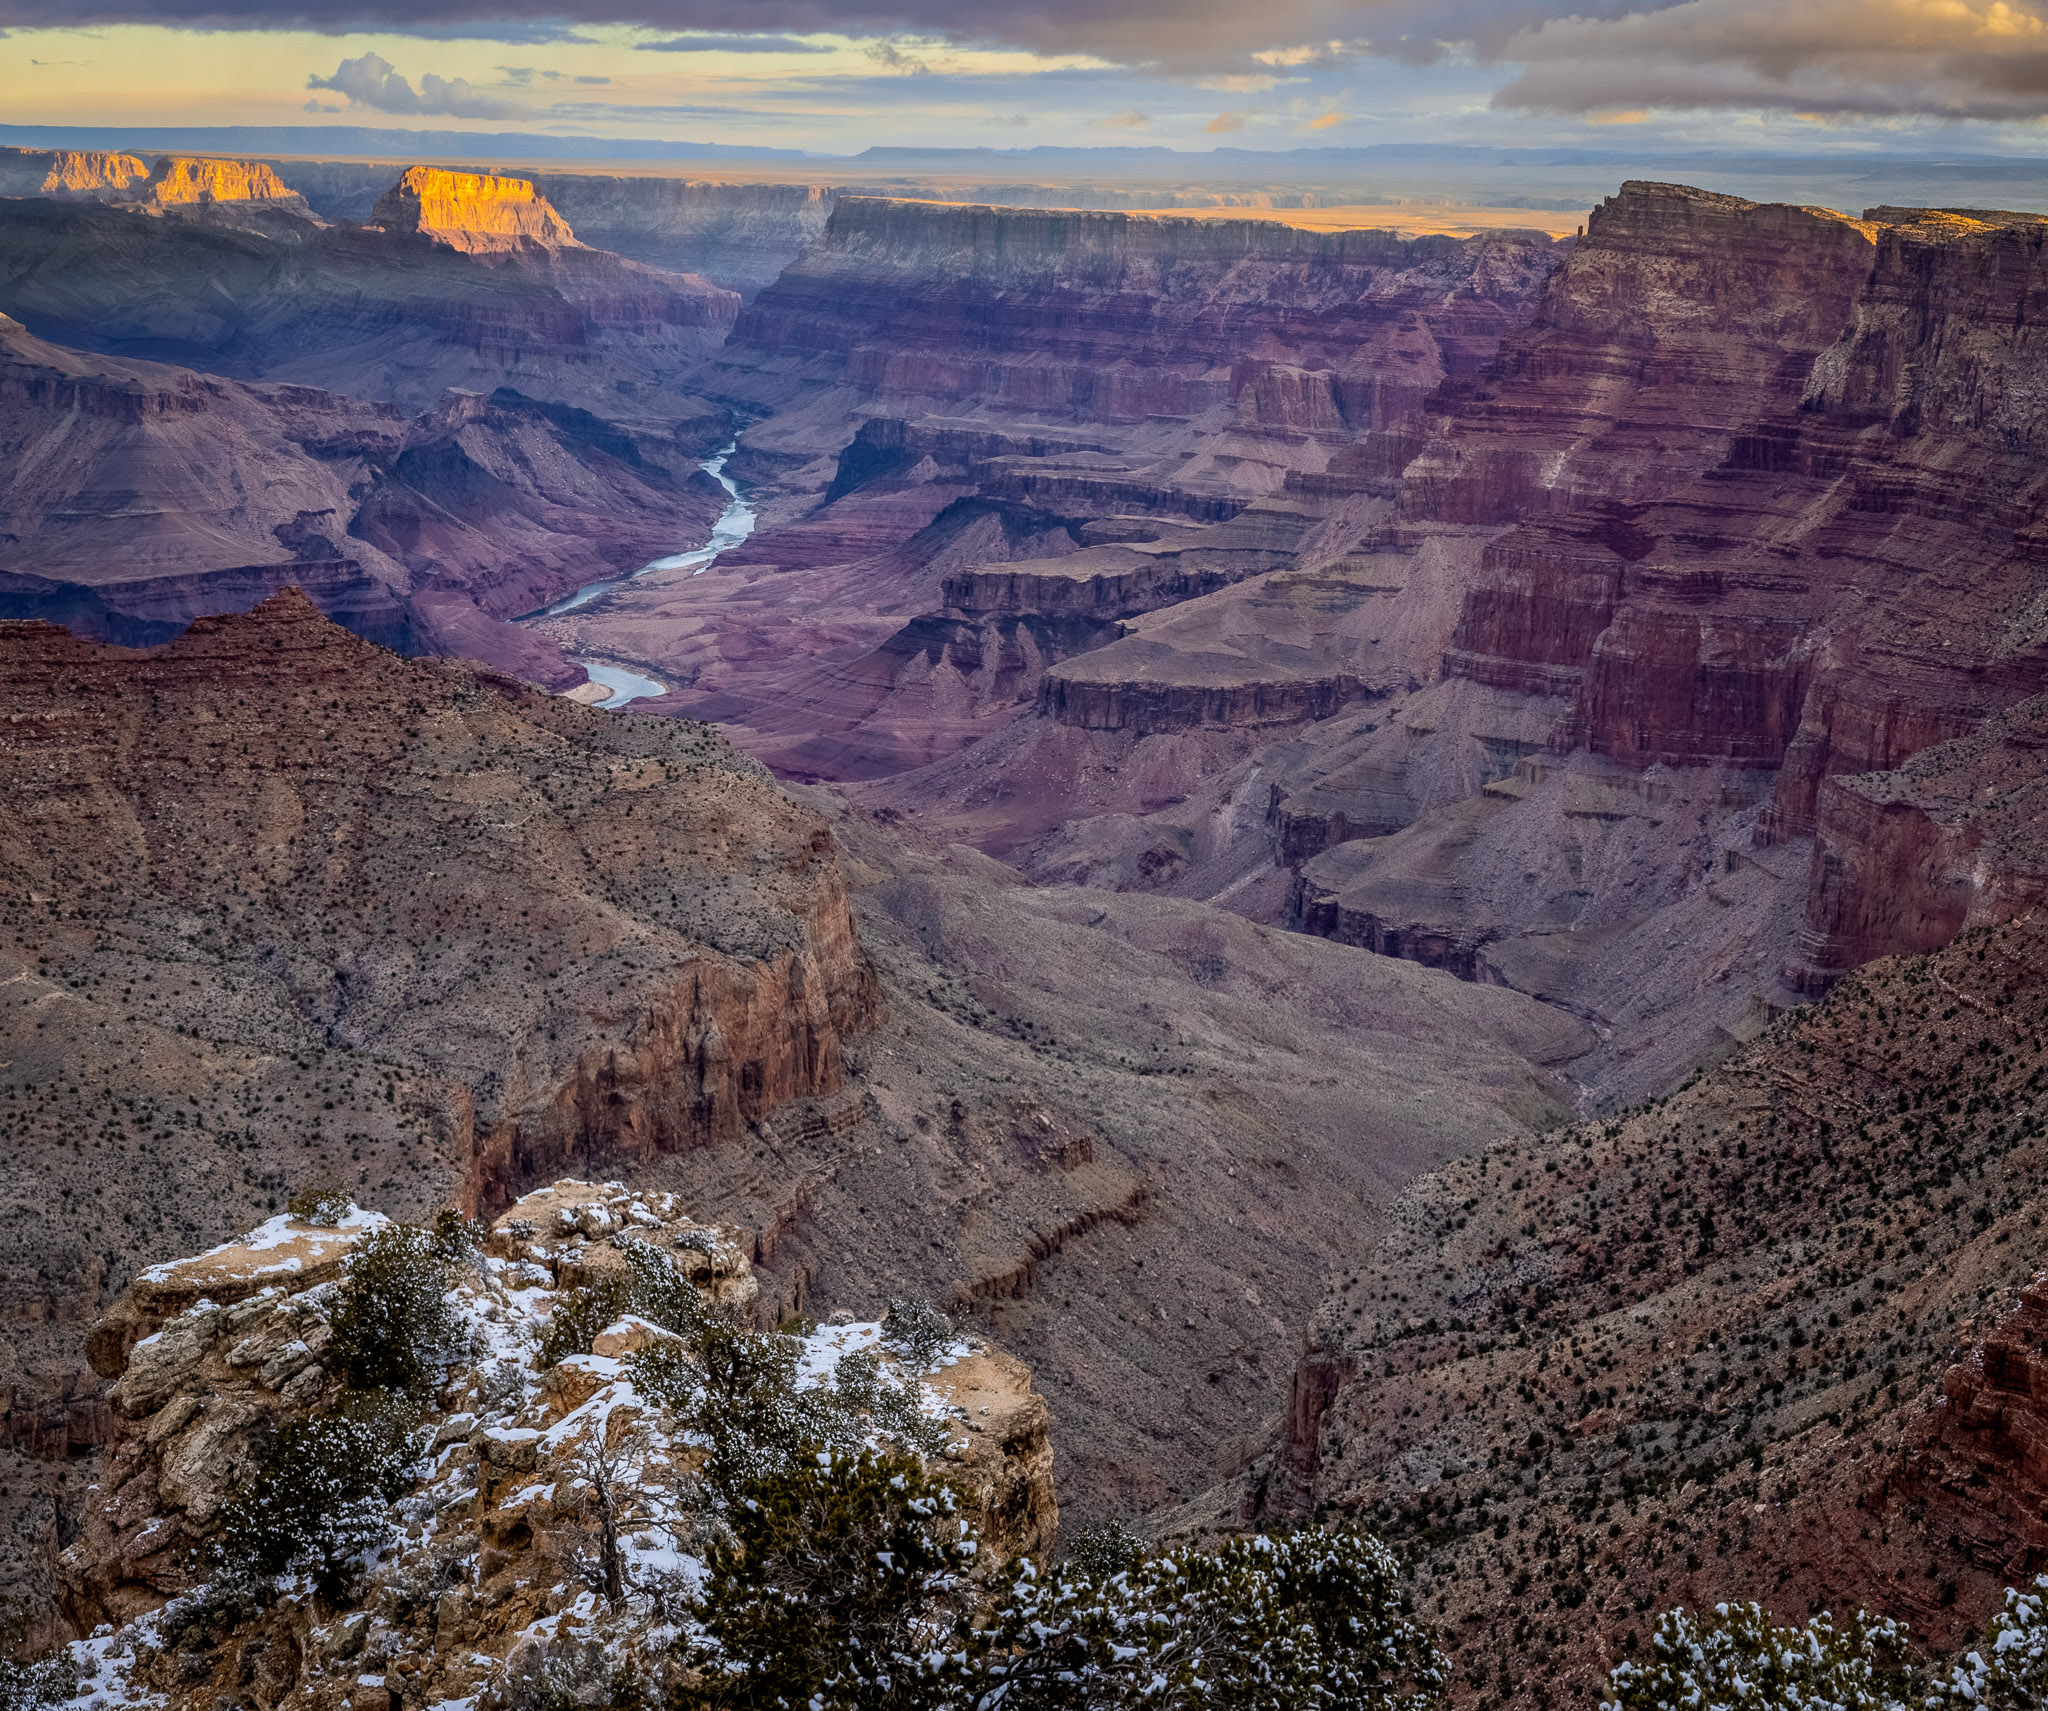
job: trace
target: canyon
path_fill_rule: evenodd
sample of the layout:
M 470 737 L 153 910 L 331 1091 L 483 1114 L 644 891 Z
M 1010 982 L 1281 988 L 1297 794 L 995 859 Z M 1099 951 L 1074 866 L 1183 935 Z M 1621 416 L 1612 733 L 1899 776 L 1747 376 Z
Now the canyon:
M 129 1442 L 82 1342 L 138 1269 L 234 1235 L 323 1173 L 382 1213 L 496 1213 L 565 1171 L 619 1175 L 737 1233 L 760 1325 L 926 1296 L 1025 1363 L 1056 1424 L 1046 1453 L 1070 1522 L 1137 1517 L 1159 1538 L 1352 1516 L 1401 1541 L 1472 1699 L 1585 1703 L 1662 1606 L 1729 1596 L 1889 1610 L 1949 1646 L 2043 1556 L 2036 1440 L 2043 1315 L 2037 1200 L 2048 686 L 2038 322 L 2048 218 L 1880 205 L 1852 215 L 1630 181 L 1569 236 L 875 196 L 856 186 L 18 153 L 0 167 L 0 769 L 21 812 L 0 834 L 0 1138 L 23 1190 L 5 1245 L 8 1580 L 32 1586 L 90 1473 Z M 629 719 L 587 709 L 584 660 L 648 677 Z M 728 496 L 700 465 L 726 447 L 754 532 L 699 552 Z
M 791 792 L 703 724 L 603 714 L 468 662 L 403 659 L 342 629 L 289 590 L 245 616 L 203 619 L 157 649 L 121 650 L 42 623 L 0 623 L 0 760 L 16 810 L 0 833 L 0 1140 L 16 1185 L 0 1277 L 6 1325 L 8 1577 L 53 1621 L 41 1561 L 113 1427 L 103 1384 L 81 1364 L 86 1331 L 139 1270 L 250 1228 L 306 1184 L 332 1180 L 391 1216 L 422 1218 L 443 1204 L 488 1214 L 563 1171 L 620 1172 L 747 1233 L 762 1323 L 917 1294 L 968 1316 L 1030 1368 L 1062 1424 L 1054 1448 L 1061 1503 L 1082 1519 L 1192 1493 L 1259 1440 L 1283 1377 L 1277 1355 L 1313 1306 L 1329 1268 L 1416 1170 L 1569 1114 L 1562 1068 L 1588 1044 L 1583 1026 L 1529 1000 L 1177 900 L 1130 897 L 1103 909 L 816 793 Z M 1379 1090 L 1363 1128 L 1353 1089 Z

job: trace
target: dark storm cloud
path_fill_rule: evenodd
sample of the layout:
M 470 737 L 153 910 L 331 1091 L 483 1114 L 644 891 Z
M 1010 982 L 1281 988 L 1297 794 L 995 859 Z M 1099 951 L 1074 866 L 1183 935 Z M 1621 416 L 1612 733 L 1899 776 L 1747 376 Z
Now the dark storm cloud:
M 1567 9 L 1543 0 L 1269 0 L 1255 8 L 1237 0 L 1026 0 L 998 7 L 965 0 L 0 0 L 0 26 L 138 22 L 209 27 L 450 34 L 461 26 L 482 37 L 528 40 L 536 28 L 567 31 L 603 24 L 742 36 L 842 33 L 864 36 L 919 35 L 965 44 L 1005 45 L 1045 53 L 1092 53 L 1121 64 L 1188 70 L 1241 68 L 1254 52 L 1369 37 L 1375 49 L 1421 59 L 1437 57 L 1449 44 L 1472 43 L 1484 55 L 1519 29 Z M 1627 0 L 1587 0 L 1570 11 L 1599 17 L 1627 10 Z
M 1690 0 L 1657 13 L 1602 23 L 1560 18 L 1516 37 L 1504 51 L 1525 66 L 1495 97 L 1495 105 L 1571 114 L 1623 107 L 1772 109 L 1797 113 L 2028 120 L 2048 115 L 2048 0 L 1803 0 L 1792 6 L 1748 0 Z

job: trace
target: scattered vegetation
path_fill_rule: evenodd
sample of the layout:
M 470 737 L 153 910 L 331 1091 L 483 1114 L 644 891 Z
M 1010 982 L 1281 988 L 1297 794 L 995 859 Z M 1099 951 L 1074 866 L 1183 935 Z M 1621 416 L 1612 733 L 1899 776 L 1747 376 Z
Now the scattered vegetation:
M 49 1648 L 25 1661 L 18 1661 L 18 1653 L 23 1650 L 27 1626 L 19 1607 L 11 1604 L 0 1609 L 0 1711 L 47 1711 L 76 1697 L 79 1689 L 79 1672 L 66 1647 Z
M 1602 1711 L 1769 1711 L 1797 1707 L 1821 1711 L 1907 1711 L 1911 1708 L 1972 1707 L 1979 1711 L 2035 1711 L 2048 1702 L 2048 1574 L 2028 1588 L 2008 1590 L 2005 1605 L 1988 1623 L 1983 1645 L 1946 1666 L 1915 1666 L 1904 1624 L 1860 1613 L 1843 1623 L 1824 1612 L 1798 1628 L 1775 1626 L 1758 1604 L 1722 1604 L 1703 1616 L 1675 1608 L 1659 1618 L 1650 1664 L 1623 1663 L 1614 1670 Z

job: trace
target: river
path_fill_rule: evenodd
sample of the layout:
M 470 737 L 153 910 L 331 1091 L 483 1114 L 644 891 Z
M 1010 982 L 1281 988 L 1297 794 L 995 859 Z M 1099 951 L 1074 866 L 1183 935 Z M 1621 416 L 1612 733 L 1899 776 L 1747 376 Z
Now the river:
M 736 441 L 727 444 L 699 466 L 726 491 L 730 499 L 704 547 L 657 559 L 630 574 L 585 585 L 535 616 L 555 616 L 575 610 L 608 591 L 657 571 L 682 570 L 698 575 L 725 552 L 745 541 L 753 531 L 757 515 L 734 481 L 725 474 L 725 464 L 736 448 Z M 610 688 L 614 692 L 598 706 L 620 708 L 637 699 L 665 694 L 665 684 L 615 666 L 579 659 L 592 680 Z

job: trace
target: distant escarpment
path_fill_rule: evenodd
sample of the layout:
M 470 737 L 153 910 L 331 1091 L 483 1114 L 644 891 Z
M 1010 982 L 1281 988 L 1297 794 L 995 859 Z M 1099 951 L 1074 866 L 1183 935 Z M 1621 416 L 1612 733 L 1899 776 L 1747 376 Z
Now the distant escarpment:
M 2048 1558 L 2041 1445 L 2047 1425 L 2039 1096 L 2048 1078 L 2048 924 L 2034 916 L 1965 935 L 1931 958 L 1880 960 L 1842 982 L 1819 1008 L 1751 1027 L 1751 1044 L 1663 1101 L 1529 1145 L 1507 1144 L 1418 1181 L 1361 1262 L 1345 1269 L 1311 1326 L 1277 1456 L 1244 1490 L 1251 1510 L 1361 1516 L 1413 1544 L 1421 1585 L 1459 1645 L 1461 1673 L 1494 1682 L 1511 1704 L 1590 1706 L 1620 1656 L 1641 1652 L 1649 1610 L 1759 1598 L 1781 1618 L 1858 1608 L 1907 1619 L 1920 1642 L 1950 1648 Z M 1516 1623 L 1495 1619 L 1503 1595 L 1515 1599 Z
M 0 148 L 0 196 L 40 196 L 99 202 L 142 214 L 245 229 L 289 240 L 307 236 L 321 225 L 308 203 L 266 163 L 164 155 L 151 163 L 133 155 Z
M 392 230 L 366 225 L 313 230 L 291 241 L 183 220 L 140 220 L 119 208 L 48 198 L 0 201 L 0 308 L 44 337 L 83 349 L 177 363 L 246 380 L 288 380 L 421 409 L 452 387 L 488 392 L 502 385 L 618 419 L 688 423 L 708 448 L 725 429 L 722 412 L 671 389 L 680 376 L 722 341 L 738 308 L 738 297 L 696 277 L 663 272 L 567 241 L 567 228 L 526 190 L 526 200 L 493 179 L 466 199 L 441 182 L 469 175 L 430 174 L 393 202 Z M 523 222 L 535 229 L 522 239 L 500 229 Z
M 245 609 L 290 584 L 362 635 L 409 653 L 466 653 L 559 689 L 585 679 L 548 641 L 505 622 L 592 580 L 629 570 L 706 533 L 726 501 L 676 434 L 626 430 L 572 407 L 536 401 L 511 390 L 454 396 L 421 417 L 303 386 L 253 387 L 165 365 L 86 355 L 38 340 L 0 316 L 0 616 L 60 621 L 82 634 L 136 646 L 165 641 L 198 615 Z
M 1483 364 L 1555 263 L 1555 245 L 1538 235 L 1404 239 L 1391 232 L 1314 233 L 1276 224 L 921 203 L 842 195 L 818 240 L 743 313 L 716 370 L 733 395 L 782 402 L 796 376 L 835 383 L 876 402 L 1123 424 L 1221 414 L 1213 425 L 1295 438 L 1338 435 L 1397 420 L 1447 377 L 1465 378 Z

